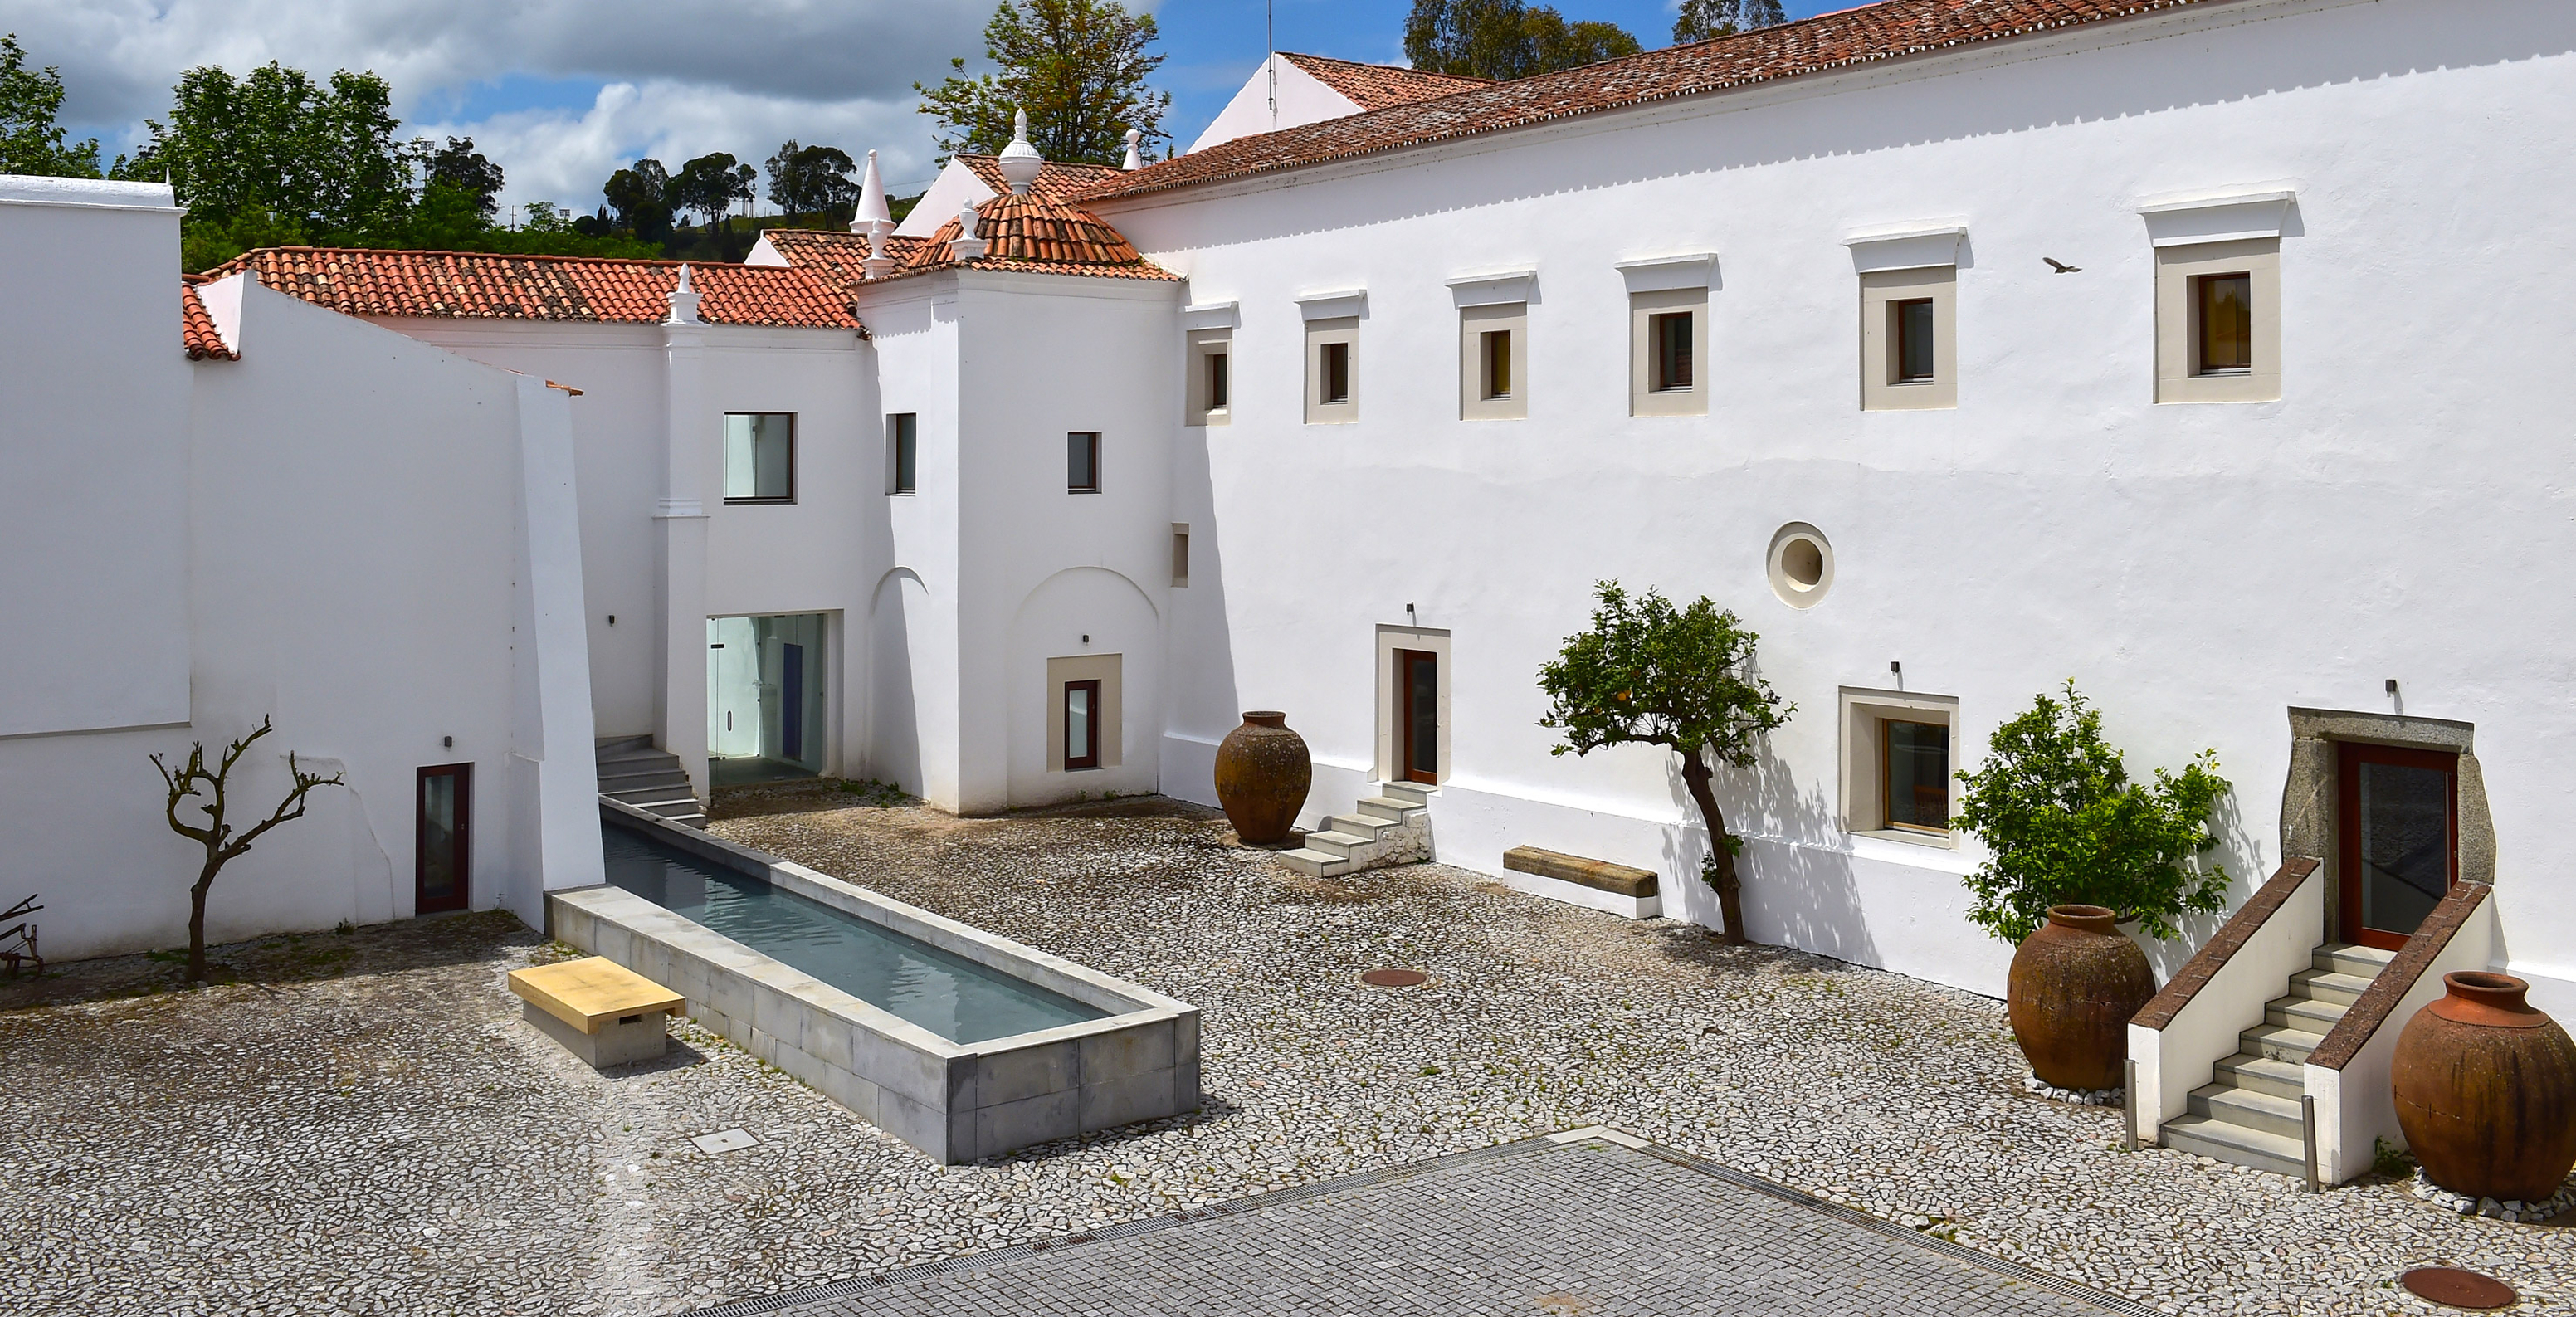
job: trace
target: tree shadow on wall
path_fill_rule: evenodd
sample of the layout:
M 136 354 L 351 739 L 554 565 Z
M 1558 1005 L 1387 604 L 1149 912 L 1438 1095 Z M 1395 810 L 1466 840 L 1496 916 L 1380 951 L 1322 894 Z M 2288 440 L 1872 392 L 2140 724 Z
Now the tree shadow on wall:
M 1856 887 L 1851 855 L 1834 844 L 1841 838 L 1832 805 L 1821 788 L 1804 788 L 1767 738 L 1757 743 L 1755 766 L 1750 770 L 1719 769 L 1713 787 L 1731 830 L 1746 842 L 1738 861 L 1748 938 L 1856 963 L 1877 964 L 1880 958 Z M 1675 882 L 1665 890 L 1666 915 L 1713 927 L 1720 923 L 1715 889 L 1699 877 L 1711 840 L 1682 779 L 1679 756 L 1667 756 L 1667 790 L 1683 817 L 1695 824 L 1666 830 L 1666 865 Z

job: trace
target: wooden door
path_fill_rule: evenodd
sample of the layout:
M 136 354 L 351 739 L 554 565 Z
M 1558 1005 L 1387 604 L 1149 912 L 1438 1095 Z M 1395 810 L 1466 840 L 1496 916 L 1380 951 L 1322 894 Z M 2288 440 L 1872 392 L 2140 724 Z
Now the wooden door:
M 1100 768 L 1100 726 L 1102 682 L 1096 679 L 1066 682 L 1064 689 L 1063 724 L 1064 767 L 1067 771 Z
M 2386 949 L 2401 947 L 2458 879 L 2457 756 L 2449 753 L 2342 742 L 2338 754 L 2340 924 L 2345 941 Z
M 471 763 L 419 768 L 416 798 L 416 875 L 415 912 L 421 914 L 466 909 L 470 899 Z
M 1437 743 L 1438 685 L 1437 656 L 1428 651 L 1398 650 L 1396 654 L 1399 778 L 1413 782 L 1436 785 L 1440 768 Z

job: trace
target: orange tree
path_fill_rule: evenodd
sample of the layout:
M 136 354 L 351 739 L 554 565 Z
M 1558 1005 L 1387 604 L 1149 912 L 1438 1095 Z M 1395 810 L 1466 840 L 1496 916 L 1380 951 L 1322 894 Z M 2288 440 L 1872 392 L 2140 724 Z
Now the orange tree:
M 1758 739 L 1794 713 L 1750 667 L 1758 635 L 1704 596 L 1681 608 L 1651 589 L 1633 598 L 1614 580 L 1597 583 L 1597 604 L 1588 629 L 1566 639 L 1558 658 L 1542 667 L 1539 681 L 1551 704 L 1539 724 L 1562 733 L 1551 754 L 1585 754 L 1604 745 L 1655 744 L 1679 754 L 1684 782 L 1710 833 L 1710 851 L 1702 872 L 1719 897 L 1725 942 L 1745 942 L 1737 862 L 1743 843 L 1728 830 L 1711 786 L 1716 764 L 1751 769 Z

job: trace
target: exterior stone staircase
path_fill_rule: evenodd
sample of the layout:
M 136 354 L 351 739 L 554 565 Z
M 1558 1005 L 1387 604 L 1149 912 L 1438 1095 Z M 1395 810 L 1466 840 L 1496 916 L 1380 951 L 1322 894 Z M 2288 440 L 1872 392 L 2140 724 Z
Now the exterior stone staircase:
M 1375 795 L 1357 801 L 1354 814 L 1328 816 L 1324 830 L 1307 833 L 1302 848 L 1281 853 L 1276 857 L 1289 868 L 1311 877 L 1331 877 L 1361 869 L 1427 861 L 1432 856 L 1427 805 L 1435 787 L 1409 782 L 1381 782 Z
M 2307 1059 L 2349 1007 L 2391 961 L 2392 951 L 2330 943 L 2315 950 L 2311 968 L 2291 976 L 2289 994 L 2267 1002 L 2265 1023 L 2240 1032 L 2240 1052 L 2215 1064 L 2214 1082 L 2191 1091 L 2187 1114 L 2164 1124 L 2161 1137 L 2165 1146 L 2235 1164 L 2297 1177 L 2307 1174 L 2302 1107 Z
M 651 736 L 603 738 L 595 744 L 600 795 L 690 826 L 703 827 L 707 819 L 676 754 L 654 747 Z

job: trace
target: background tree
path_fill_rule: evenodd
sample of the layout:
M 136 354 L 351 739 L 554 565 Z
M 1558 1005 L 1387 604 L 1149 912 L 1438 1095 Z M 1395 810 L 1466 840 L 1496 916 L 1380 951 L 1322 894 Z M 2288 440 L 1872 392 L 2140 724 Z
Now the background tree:
M 101 174 L 97 139 L 66 143 L 66 130 L 56 122 L 65 93 L 57 67 L 48 66 L 39 71 L 25 68 L 25 54 L 13 34 L 0 37 L 0 173 L 96 179 Z
M 757 175 L 755 168 L 738 162 L 730 153 L 716 152 L 687 161 L 679 173 L 671 177 L 667 195 L 673 211 L 698 213 L 702 223 L 712 224 L 728 215 L 736 202 L 747 202 L 754 196 L 752 184 Z
M 2037 929 L 2052 904 L 2090 904 L 2115 910 L 2121 922 L 2136 920 L 2160 940 L 2179 937 L 2178 918 L 2186 912 L 2213 913 L 2223 909 L 2228 876 L 2218 864 L 2200 868 L 2195 857 L 2219 844 L 2209 825 L 2212 808 L 2231 787 L 2217 772 L 2216 752 L 2207 749 L 2177 776 L 2158 767 L 2153 787 L 2130 782 L 2121 755 L 2102 735 L 2100 716 L 2068 681 L 2064 703 L 2040 694 L 2031 709 L 1994 732 L 1988 758 L 1977 772 L 1956 775 L 1965 786 L 1952 825 L 1978 837 L 1991 851 L 1988 862 L 1966 880 L 1977 901 L 1968 917 L 2002 941 L 2017 944 Z
M 602 189 L 607 206 L 614 211 L 616 224 L 643 241 L 659 244 L 668 237 L 673 217 L 672 181 L 663 163 L 649 157 L 636 160 L 631 167 L 613 172 Z
M 385 245 L 398 240 L 411 208 L 416 147 L 397 140 L 388 85 L 372 73 L 335 72 L 326 84 L 274 61 L 237 80 L 220 68 L 202 65 L 181 75 L 168 123 L 148 119 L 149 143 L 120 169 L 121 176 L 158 181 L 166 171 L 188 213 L 183 225 L 183 246 L 192 245 L 190 269 L 209 264 L 207 248 L 237 241 Z
M 1758 636 L 1704 597 L 1681 609 L 1652 589 L 1633 599 L 1615 580 L 1599 582 L 1590 628 L 1567 639 L 1558 658 L 1542 667 L 1538 679 L 1551 704 L 1539 725 L 1560 730 L 1563 739 L 1550 753 L 1584 755 L 1605 745 L 1655 744 L 1680 755 L 1683 780 L 1708 829 L 1711 851 L 1702 873 L 1718 893 L 1725 942 L 1745 942 L 1736 859 L 1743 843 L 1728 830 L 1712 789 L 1714 764 L 1752 768 L 1758 738 L 1784 723 L 1796 706 L 1782 703 L 1766 682 L 1748 671 Z
M 315 787 L 343 784 L 343 774 L 320 775 L 304 772 L 293 753 L 288 754 L 291 789 L 265 819 L 236 836 L 228 818 L 230 774 L 249 748 L 273 729 L 266 717 L 259 728 L 225 746 L 215 768 L 208 770 L 203 742 L 193 743 L 186 764 L 174 772 L 157 753 L 150 757 L 167 786 L 166 818 L 173 831 L 202 845 L 205 855 L 191 892 L 190 941 L 186 975 L 193 982 L 207 979 L 204 924 L 207 895 L 216 876 L 226 864 L 251 850 L 253 843 L 271 829 L 303 816 L 308 795 Z M 206 817 L 202 825 L 183 822 L 180 812 L 189 800 L 203 795 L 207 799 L 193 807 Z
M 1673 43 L 1678 44 L 1698 42 L 1783 23 L 1786 19 L 1780 0 L 1682 0 L 1673 31 Z
M 855 205 L 861 188 L 851 176 L 857 169 L 856 162 L 846 153 L 832 146 L 801 146 L 791 138 L 766 162 L 770 200 L 788 215 L 829 215 Z
M 1639 52 L 1637 39 L 1611 23 L 1592 21 L 1569 23 L 1552 7 L 1529 7 L 1521 0 L 1414 0 L 1406 25 L 1405 52 L 1412 66 L 1428 71 L 1503 80 L 1576 67 Z
M 1133 127 L 1151 144 L 1168 136 L 1158 127 L 1171 102 L 1168 94 L 1150 90 L 1144 83 L 1165 58 L 1146 50 L 1159 36 L 1152 14 L 1131 14 L 1116 0 L 1004 0 L 985 29 L 985 54 L 998 71 L 968 79 L 963 58 L 951 59 L 953 74 L 934 89 L 913 84 L 924 100 L 918 109 L 940 121 L 937 146 L 944 153 L 997 153 L 1011 141 L 1014 110 L 1028 111 L 1032 144 L 1049 160 L 1115 165 L 1124 159 L 1124 134 Z
M 475 210 L 487 224 L 498 212 L 500 194 L 504 186 L 504 170 L 477 151 L 472 138 L 449 137 L 445 146 L 427 152 L 423 191 L 444 186 L 471 200 Z

